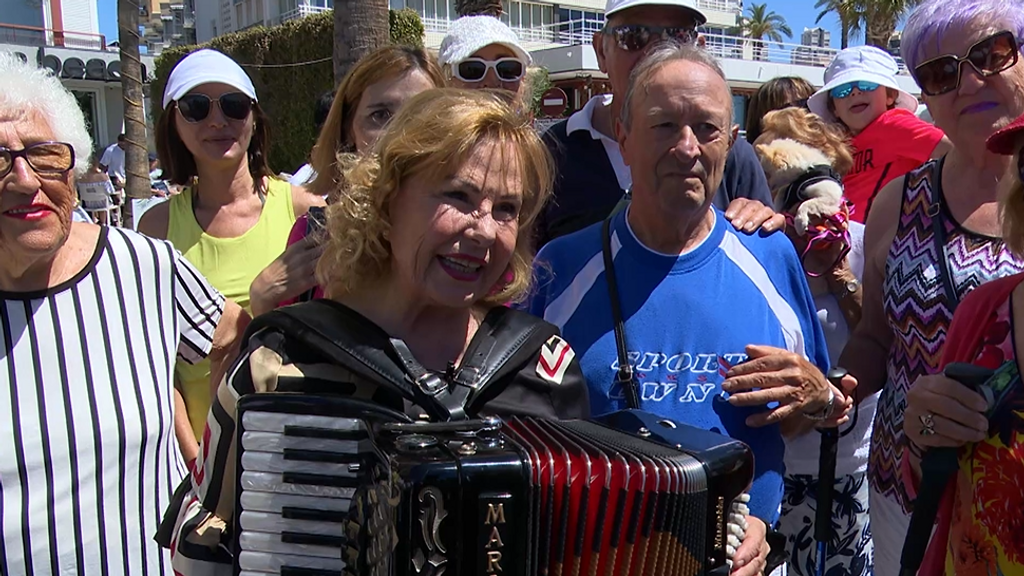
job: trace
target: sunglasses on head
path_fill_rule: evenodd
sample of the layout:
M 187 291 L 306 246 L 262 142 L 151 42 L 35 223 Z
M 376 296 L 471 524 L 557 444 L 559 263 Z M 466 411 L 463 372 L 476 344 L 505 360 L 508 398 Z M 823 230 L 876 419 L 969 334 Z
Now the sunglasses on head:
M 855 88 L 861 92 L 873 92 L 881 86 L 876 83 L 865 81 L 856 81 L 854 82 L 850 82 L 834 87 L 829 93 L 833 99 L 843 99 L 849 97 Z
M 24 158 L 30 167 L 38 174 L 48 176 L 57 176 L 65 174 L 73 167 L 75 157 L 73 148 L 71 144 L 60 142 L 40 142 L 26 146 L 20 150 L 16 150 L 0 147 L 0 178 L 5 177 L 13 168 L 16 158 Z
M 946 55 L 931 59 L 917 66 L 914 70 L 914 76 L 923 93 L 930 96 L 937 96 L 955 90 L 959 87 L 963 63 L 967 63 L 981 76 L 985 77 L 995 75 L 1013 66 L 1018 60 L 1018 43 L 1013 33 L 1008 31 L 1002 31 L 981 40 L 969 48 L 965 56 Z
M 471 57 L 459 62 L 453 69 L 454 76 L 464 82 L 478 82 L 484 79 L 489 69 L 493 69 L 498 79 L 505 82 L 517 81 L 523 77 L 525 70 L 525 64 L 517 58 L 511 57 L 505 57 L 494 60 L 487 60 L 475 57 Z
M 685 44 L 691 44 L 696 42 L 698 35 L 695 29 L 683 27 L 668 27 L 637 25 L 621 25 L 607 29 L 620 49 L 629 52 L 644 50 L 648 45 L 655 41 L 666 40 L 673 40 Z
M 183 118 L 190 123 L 199 122 L 207 118 L 212 108 L 212 103 L 216 101 L 225 117 L 234 120 L 245 120 L 249 115 L 253 106 L 253 101 L 249 96 L 239 92 L 223 94 L 215 100 L 203 94 L 189 94 L 177 100 L 177 106 Z

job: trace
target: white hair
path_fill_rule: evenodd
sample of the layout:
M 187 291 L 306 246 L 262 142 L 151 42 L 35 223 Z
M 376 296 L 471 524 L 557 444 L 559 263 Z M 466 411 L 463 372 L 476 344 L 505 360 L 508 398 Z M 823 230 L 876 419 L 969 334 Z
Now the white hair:
M 0 121 L 24 115 L 29 109 L 40 113 L 53 133 L 55 140 L 72 144 L 75 154 L 74 173 L 78 176 L 84 174 L 88 168 L 93 145 L 84 115 L 73 95 L 47 70 L 32 65 L 9 53 L 0 53 Z

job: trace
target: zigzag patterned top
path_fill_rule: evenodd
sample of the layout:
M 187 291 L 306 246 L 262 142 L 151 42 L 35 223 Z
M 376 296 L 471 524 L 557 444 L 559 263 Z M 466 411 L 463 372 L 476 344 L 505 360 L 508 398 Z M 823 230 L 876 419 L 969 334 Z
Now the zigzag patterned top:
M 940 181 L 942 160 L 930 162 L 907 174 L 899 224 L 887 258 L 884 285 L 884 309 L 894 336 L 887 360 L 887 381 L 880 396 L 874 422 L 869 468 L 869 480 L 872 488 L 900 504 L 904 511 L 909 513 L 908 498 L 900 480 L 899 464 L 903 448 L 903 417 L 908 389 L 917 377 L 935 372 L 952 315 L 952 308 L 944 293 L 933 230 L 933 197 L 943 198 Z M 984 282 L 1023 271 L 1024 263 L 1011 254 L 1002 240 L 967 231 L 953 219 L 943 201 L 936 217 L 941 218 L 946 232 L 945 254 L 956 294 L 960 298 Z

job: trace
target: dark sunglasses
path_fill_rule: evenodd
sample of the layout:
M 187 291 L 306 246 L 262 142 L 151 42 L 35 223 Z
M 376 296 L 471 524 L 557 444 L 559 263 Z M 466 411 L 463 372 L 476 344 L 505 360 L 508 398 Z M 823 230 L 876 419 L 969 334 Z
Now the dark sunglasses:
M 212 102 L 216 101 L 225 117 L 235 120 L 243 120 L 247 118 L 253 108 L 253 100 L 248 96 L 240 92 L 222 94 L 218 99 L 214 100 L 203 94 L 191 94 L 184 96 L 177 101 L 177 106 L 183 118 L 190 123 L 200 122 L 208 117 L 212 107 Z
M 668 27 L 637 25 L 621 25 L 607 29 L 607 33 L 611 34 L 618 47 L 625 51 L 630 52 L 643 50 L 654 41 L 667 40 L 673 40 L 685 44 L 691 44 L 697 41 L 697 31 L 691 28 L 679 27 Z
M 1017 40 L 1012 32 L 1002 31 L 979 41 L 968 49 L 966 56 L 944 55 L 927 61 L 914 68 L 914 76 L 924 94 L 935 97 L 955 90 L 959 87 L 963 63 L 967 63 L 980 75 L 984 77 L 995 75 L 1011 67 L 1017 62 L 1019 46 Z
M 472 57 L 459 62 L 455 67 L 453 71 L 455 77 L 465 82 L 478 82 L 484 79 L 488 70 L 493 68 L 497 77 L 501 80 L 507 82 L 517 81 L 523 77 L 525 69 L 524 63 L 516 57 L 505 57 L 494 60 L 487 60 L 480 58 Z
M 18 157 L 25 159 L 29 166 L 38 174 L 52 176 L 65 174 L 73 167 L 75 157 L 74 150 L 71 144 L 60 142 L 42 142 L 32 144 L 20 150 L 13 150 L 0 147 L 0 178 L 5 177 L 12 171 L 15 161 Z

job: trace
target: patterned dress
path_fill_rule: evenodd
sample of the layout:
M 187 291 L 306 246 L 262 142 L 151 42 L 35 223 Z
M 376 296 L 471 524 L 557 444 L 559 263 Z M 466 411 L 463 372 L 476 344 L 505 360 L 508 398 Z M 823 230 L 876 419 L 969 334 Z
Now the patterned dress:
M 960 468 L 957 476 L 949 538 L 945 547 L 945 574 L 961 576 L 984 576 L 991 575 L 1018 576 L 1024 573 L 1024 494 L 1020 487 L 1024 482 L 1024 396 L 1019 389 L 1010 395 L 1002 409 L 998 410 L 990 421 L 990 435 L 986 440 L 960 449 Z M 972 362 L 977 365 L 997 370 L 1004 362 L 1016 360 L 1013 338 L 1014 331 L 1010 298 L 1007 298 L 986 321 L 988 328 Z
M 875 538 L 875 567 L 878 574 L 898 573 L 899 557 L 909 520 L 909 500 L 900 479 L 899 464 L 903 449 L 903 417 L 908 389 L 919 376 L 933 373 L 938 365 L 953 309 L 943 291 L 939 257 L 948 258 L 948 267 L 957 297 L 961 298 L 982 283 L 1024 270 L 1024 263 L 1011 254 L 1002 240 L 967 231 L 953 219 L 944 202 L 938 210 L 934 200 L 943 198 L 940 181 L 942 161 L 937 159 L 907 174 L 899 224 L 886 261 L 883 305 L 894 339 L 887 358 L 887 379 L 879 400 L 873 430 L 869 477 L 871 492 L 871 522 Z M 944 255 L 936 249 L 933 230 L 933 215 L 940 219 L 946 235 Z

